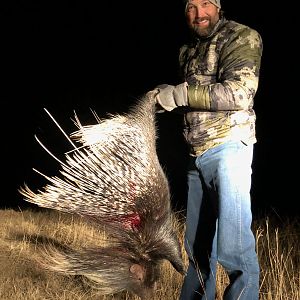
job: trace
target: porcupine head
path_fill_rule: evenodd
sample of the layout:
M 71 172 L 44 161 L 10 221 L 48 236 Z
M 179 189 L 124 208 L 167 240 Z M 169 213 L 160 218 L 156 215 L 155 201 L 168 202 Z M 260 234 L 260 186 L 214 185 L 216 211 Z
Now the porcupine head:
M 130 108 L 128 113 L 111 115 L 103 119 L 96 118 L 97 124 L 83 126 L 75 115 L 77 130 L 67 138 L 74 149 L 65 154 L 65 161 L 58 160 L 53 154 L 60 166 L 60 176 L 51 177 L 37 171 L 50 182 L 41 190 L 34 192 L 26 185 L 19 189 L 25 200 L 39 206 L 81 216 L 87 220 L 92 220 L 98 226 L 104 229 L 111 240 L 110 245 L 91 249 L 69 250 L 56 249 L 49 246 L 41 262 L 44 267 L 57 272 L 73 275 L 81 275 L 85 278 L 103 294 L 111 294 L 126 290 L 133 292 L 142 298 L 151 297 L 160 274 L 160 262 L 167 259 L 179 273 L 184 274 L 184 268 L 179 240 L 173 228 L 173 214 L 171 210 L 169 184 L 166 176 L 159 162 L 156 151 L 156 133 L 154 92 L 149 92 Z

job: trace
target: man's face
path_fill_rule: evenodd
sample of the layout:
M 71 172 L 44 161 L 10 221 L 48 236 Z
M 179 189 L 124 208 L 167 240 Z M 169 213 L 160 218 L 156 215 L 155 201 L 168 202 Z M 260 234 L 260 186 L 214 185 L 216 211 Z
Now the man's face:
M 212 31 L 219 19 L 219 13 L 220 9 L 209 1 L 207 0 L 191 0 L 187 3 L 186 12 L 187 24 L 195 33 L 201 37 L 205 37 L 209 35 Z

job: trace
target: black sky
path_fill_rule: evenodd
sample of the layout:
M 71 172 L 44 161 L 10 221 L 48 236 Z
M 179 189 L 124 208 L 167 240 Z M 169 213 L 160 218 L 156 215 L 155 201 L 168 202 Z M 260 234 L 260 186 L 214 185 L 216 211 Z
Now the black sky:
M 110 113 L 124 111 L 143 93 L 162 83 L 177 84 L 177 51 L 188 35 L 183 13 L 182 1 L 104 1 L 62 1 L 12 1 L 1 8 L 3 15 L 1 28 L 3 72 L 1 103 L 2 109 L 2 149 L 3 157 L 1 206 L 22 206 L 23 202 L 16 189 L 25 182 L 38 187 L 41 183 L 31 168 L 35 167 L 50 172 L 55 163 L 40 147 L 34 139 L 34 133 L 42 138 L 57 155 L 68 149 L 64 139 L 42 108 L 46 107 L 69 133 L 73 130 L 71 118 L 74 110 L 85 122 L 95 122 L 89 108 L 93 109 L 101 116 Z M 253 169 L 253 206 L 256 211 L 275 210 L 279 213 L 295 214 L 297 206 L 296 179 L 298 160 L 295 148 L 296 130 L 296 111 L 298 99 L 296 78 L 296 51 L 291 38 L 296 34 L 291 15 L 285 16 L 291 20 L 286 27 L 282 27 L 282 11 L 276 6 L 260 7 L 260 3 L 231 0 L 223 0 L 222 4 L 226 17 L 250 26 L 259 31 L 263 39 L 264 45 L 260 84 L 255 100 L 255 107 L 257 115 L 257 134 L 258 142 L 255 146 Z M 177 116 L 166 114 L 159 117 L 159 155 L 170 177 L 174 201 L 180 206 L 184 201 L 185 194 L 184 161 L 181 156 L 185 149 L 179 130 L 180 124 Z

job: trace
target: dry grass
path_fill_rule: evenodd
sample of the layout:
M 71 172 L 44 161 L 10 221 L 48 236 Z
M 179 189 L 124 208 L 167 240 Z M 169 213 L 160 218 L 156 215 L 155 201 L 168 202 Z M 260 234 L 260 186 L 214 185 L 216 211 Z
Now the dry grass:
M 102 245 L 104 238 L 104 234 L 78 218 L 48 210 L 35 211 L 31 210 L 17 211 L 8 209 L 0 211 L 0 264 L 1 268 L 0 279 L 0 299 L 11 300 L 50 300 L 54 299 L 67 300 L 99 300 L 126 299 L 139 300 L 135 296 L 125 293 L 113 296 L 100 296 L 96 291 L 89 288 L 77 276 L 69 277 L 45 271 L 38 266 L 36 262 L 38 245 L 49 241 L 75 248 L 85 247 L 91 245 Z M 257 246 L 261 268 L 261 276 L 260 299 L 265 300 L 300 299 L 300 263 L 299 250 L 300 246 L 299 219 L 290 220 L 286 218 L 280 222 L 266 218 L 253 223 L 256 234 Z M 162 274 L 154 300 L 174 300 L 178 298 L 182 282 L 182 278 L 171 266 L 167 261 L 162 264 Z M 217 283 L 218 299 L 222 299 L 222 293 L 228 281 L 227 276 L 219 266 L 217 277 Z M 182 242 L 184 226 L 184 222 L 176 218 L 174 225 L 177 229 Z

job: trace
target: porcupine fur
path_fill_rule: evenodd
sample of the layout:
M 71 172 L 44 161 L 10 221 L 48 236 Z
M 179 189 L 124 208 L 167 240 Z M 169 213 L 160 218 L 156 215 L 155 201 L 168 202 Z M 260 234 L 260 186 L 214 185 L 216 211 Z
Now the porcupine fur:
M 112 239 L 113 243 L 108 246 L 92 249 L 83 249 L 79 251 L 57 249 L 49 247 L 44 264 L 51 270 L 70 275 L 82 275 L 89 279 L 104 294 L 112 294 L 125 290 L 132 292 L 144 299 L 153 293 L 155 283 L 159 277 L 159 265 L 162 260 L 168 260 L 179 273 L 184 274 L 184 267 L 182 259 L 180 243 L 172 227 L 173 217 L 170 199 L 170 192 L 168 180 L 159 162 L 156 150 L 157 129 L 156 125 L 154 92 L 148 92 L 135 105 L 130 108 L 128 113 L 111 115 L 103 119 L 97 118 L 98 124 L 82 126 L 79 120 L 75 115 L 78 130 L 69 136 L 81 145 L 77 147 L 71 142 L 75 149 L 65 154 L 65 162 L 61 162 L 60 176 L 50 177 L 41 173 L 50 183 L 44 186 L 42 190 L 34 192 L 25 184 L 19 190 L 25 200 L 42 207 L 79 215 L 88 220 L 92 219 L 98 226 L 105 227 L 105 231 Z

